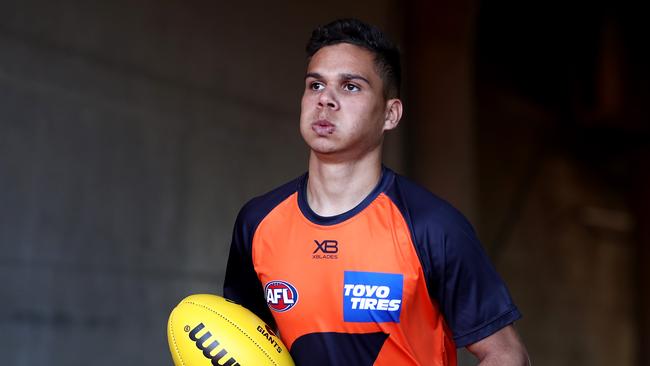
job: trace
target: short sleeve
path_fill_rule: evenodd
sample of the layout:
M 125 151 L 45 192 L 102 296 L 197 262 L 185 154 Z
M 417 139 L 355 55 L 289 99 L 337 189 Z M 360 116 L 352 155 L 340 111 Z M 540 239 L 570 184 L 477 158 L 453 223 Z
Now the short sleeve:
M 457 347 L 463 347 L 476 342 L 488 336 L 519 319 L 521 315 L 513 302 L 505 284 L 496 271 L 470 225 L 460 213 L 450 212 L 451 217 L 442 234 L 444 259 L 439 288 L 440 303 L 447 322 L 452 330 Z
M 250 310 L 271 326 L 275 326 L 275 322 L 266 302 L 263 286 L 257 275 L 252 258 L 252 244 L 255 233 L 259 224 L 270 211 L 296 191 L 299 180 L 304 179 L 303 175 L 261 196 L 252 199 L 244 205 L 237 217 L 234 228 L 223 288 L 224 297 L 236 302 Z
M 247 227 L 244 217 L 244 213 L 240 212 L 235 224 L 227 265 L 223 289 L 223 293 L 225 298 L 232 300 L 253 312 L 269 325 L 274 326 L 274 321 L 272 316 L 265 301 L 264 292 L 262 285 L 255 271 L 252 260 L 252 233 L 249 231 L 253 228 Z
M 456 346 L 463 347 L 476 342 L 488 336 L 519 319 L 521 315 L 513 302 L 505 284 L 496 271 L 476 235 L 471 225 L 461 213 L 448 203 L 416 184 L 396 174 L 395 183 L 386 192 L 399 208 L 411 231 L 413 242 L 423 270 L 430 296 L 438 305 L 445 319 L 447 326 L 451 329 Z

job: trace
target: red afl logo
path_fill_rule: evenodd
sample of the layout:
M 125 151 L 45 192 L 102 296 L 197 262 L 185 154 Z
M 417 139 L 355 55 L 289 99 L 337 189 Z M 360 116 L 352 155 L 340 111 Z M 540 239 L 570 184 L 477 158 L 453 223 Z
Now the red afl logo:
M 265 290 L 267 303 L 271 310 L 278 312 L 284 312 L 294 307 L 298 300 L 298 293 L 295 287 L 287 282 L 278 280 L 268 282 L 265 286 Z

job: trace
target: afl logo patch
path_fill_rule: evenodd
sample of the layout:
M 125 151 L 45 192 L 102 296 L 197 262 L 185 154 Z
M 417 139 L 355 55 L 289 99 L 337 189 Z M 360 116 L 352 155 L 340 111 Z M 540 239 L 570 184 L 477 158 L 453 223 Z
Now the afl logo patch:
M 295 287 L 286 281 L 277 280 L 268 282 L 265 286 L 265 291 L 267 303 L 270 309 L 277 312 L 284 312 L 289 310 L 297 304 L 298 300 L 298 292 Z

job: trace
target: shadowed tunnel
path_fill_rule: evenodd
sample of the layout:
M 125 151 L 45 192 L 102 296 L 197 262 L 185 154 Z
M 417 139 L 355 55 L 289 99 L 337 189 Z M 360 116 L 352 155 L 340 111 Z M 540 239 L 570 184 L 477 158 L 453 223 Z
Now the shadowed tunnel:
M 236 4 L 197 0 L 83 2 L 75 0 L 59 2 L 7 0 L 0 2 L 0 277 L 0 350 L 6 365 L 172 365 L 164 333 L 170 308 L 189 293 L 220 293 L 232 228 L 238 209 L 249 199 L 301 174 L 307 167 L 307 152 L 297 128 L 305 65 L 304 45 L 313 26 L 351 15 L 378 25 L 394 36 L 403 49 L 405 117 L 399 129 L 386 138 L 385 163 L 450 201 L 469 217 L 525 318 L 516 324 L 536 365 L 649 365 L 645 350 L 650 348 L 650 270 L 650 127 L 647 22 L 636 5 L 610 1 L 568 5 L 562 2 L 526 3 L 510 1 L 336 1 L 325 7 L 301 2 Z M 476 364 L 470 356 L 461 353 L 461 365 Z

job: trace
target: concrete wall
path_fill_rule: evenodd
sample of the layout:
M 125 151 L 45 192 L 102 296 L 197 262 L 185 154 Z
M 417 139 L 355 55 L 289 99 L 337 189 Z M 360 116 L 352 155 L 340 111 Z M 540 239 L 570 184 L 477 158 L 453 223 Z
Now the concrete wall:
M 239 208 L 246 200 L 304 172 L 307 155 L 297 129 L 305 63 L 303 47 L 312 27 L 343 15 L 359 16 L 390 29 L 394 7 L 390 1 L 335 2 L 317 8 L 302 2 L 227 3 L 210 1 L 108 1 L 102 2 L 29 0 L 0 2 L 0 256 L 0 352 L 6 365 L 171 365 L 166 343 L 166 319 L 171 308 L 186 294 L 200 292 L 220 293 L 232 225 Z M 390 139 L 387 161 L 400 170 L 399 137 Z

